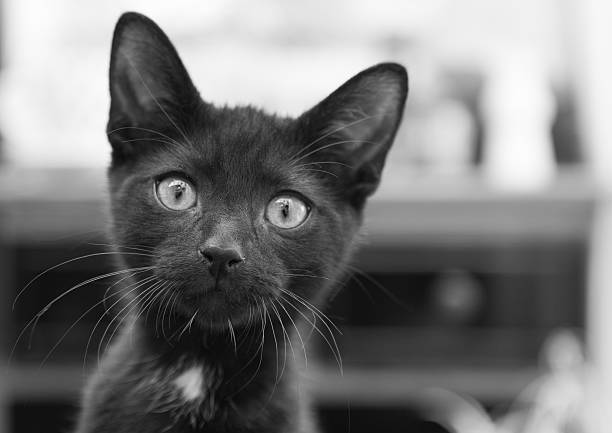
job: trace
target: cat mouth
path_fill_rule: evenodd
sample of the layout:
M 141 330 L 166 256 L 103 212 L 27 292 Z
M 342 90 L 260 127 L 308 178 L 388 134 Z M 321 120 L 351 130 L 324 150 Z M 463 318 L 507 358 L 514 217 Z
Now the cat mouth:
M 263 299 L 257 299 L 249 297 L 236 295 L 237 288 L 233 288 L 234 293 L 228 293 L 227 291 L 216 288 L 208 288 L 206 289 L 191 289 L 187 292 L 181 293 L 180 299 L 177 303 L 177 310 L 181 312 L 182 316 L 190 318 L 193 317 L 195 322 L 205 327 L 219 328 L 220 327 L 226 328 L 229 320 L 235 326 L 239 326 L 255 319 L 261 315 L 260 310 L 265 302 Z
M 229 286 L 225 284 L 220 285 L 216 282 L 211 285 L 203 285 L 199 287 L 189 287 L 182 290 L 181 294 L 186 300 L 217 303 L 225 300 L 229 300 L 233 297 L 231 294 L 241 290 L 241 288 L 234 286 Z

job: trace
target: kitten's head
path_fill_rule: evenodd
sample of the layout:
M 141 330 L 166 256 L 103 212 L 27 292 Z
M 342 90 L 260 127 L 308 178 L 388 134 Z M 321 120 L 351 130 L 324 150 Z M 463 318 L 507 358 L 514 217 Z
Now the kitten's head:
M 244 323 L 251 314 L 261 314 L 262 306 L 282 301 L 300 307 L 300 299 L 320 303 L 345 265 L 359 227 L 365 199 L 377 189 L 386 156 L 400 122 L 407 91 L 406 69 L 391 63 L 376 65 L 356 75 L 309 111 L 296 119 L 273 116 L 251 107 L 218 108 L 202 100 L 170 41 L 157 25 L 142 15 L 131 13 L 121 16 L 115 31 L 111 54 L 110 81 L 111 104 L 108 135 L 113 151 L 109 172 L 114 238 L 118 246 L 141 248 L 144 255 L 128 254 L 124 265 L 132 267 L 152 266 L 155 278 L 135 289 L 143 301 L 157 289 L 160 299 L 175 298 L 177 311 L 185 317 L 194 316 L 199 326 L 215 328 Z

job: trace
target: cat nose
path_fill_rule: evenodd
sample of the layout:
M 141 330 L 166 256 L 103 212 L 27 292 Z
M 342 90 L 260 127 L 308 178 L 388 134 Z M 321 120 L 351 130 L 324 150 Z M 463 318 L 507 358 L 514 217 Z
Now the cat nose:
M 245 260 L 237 250 L 233 248 L 223 248 L 215 246 L 206 246 L 198 248 L 198 252 L 207 266 L 208 266 L 211 273 L 216 276 L 221 272 L 227 272 Z

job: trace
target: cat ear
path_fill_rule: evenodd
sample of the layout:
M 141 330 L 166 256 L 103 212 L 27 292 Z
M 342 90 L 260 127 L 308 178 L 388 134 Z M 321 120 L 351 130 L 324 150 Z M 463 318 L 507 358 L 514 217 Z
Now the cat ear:
M 387 153 L 392 143 L 401 120 L 408 89 L 407 72 L 403 66 L 393 63 L 382 63 L 369 68 L 356 75 L 312 109 L 305 113 L 301 119 L 306 125 L 309 141 L 300 153 L 314 161 L 334 161 L 346 168 L 342 173 L 348 172 L 351 191 L 357 200 L 362 200 L 374 192 L 378 186 Z M 333 166 L 326 165 L 325 171 Z
M 114 150 L 123 153 L 134 147 L 133 143 L 144 136 L 146 129 L 159 131 L 168 128 L 179 128 L 178 121 L 182 118 L 181 114 L 193 109 L 200 100 L 198 93 L 193 84 L 173 45 L 163 31 L 151 20 L 140 14 L 130 12 L 122 15 L 115 28 L 112 45 L 110 68 L 110 87 L 111 103 L 108 127 L 108 136 Z

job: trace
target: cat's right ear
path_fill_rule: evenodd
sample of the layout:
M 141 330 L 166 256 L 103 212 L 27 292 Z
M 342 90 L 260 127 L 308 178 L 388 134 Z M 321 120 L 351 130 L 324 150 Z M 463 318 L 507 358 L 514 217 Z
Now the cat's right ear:
M 138 13 L 129 12 L 122 15 L 115 28 L 112 45 L 110 68 L 110 87 L 111 103 L 107 133 L 112 146 L 114 159 L 129 156 L 140 141 L 144 141 L 147 137 L 160 141 L 163 135 L 155 135 L 166 130 L 183 131 L 179 120 L 185 118 L 183 114 L 192 111 L 201 99 L 174 47 L 166 35 L 152 20 Z
M 350 79 L 316 106 L 302 115 L 298 120 L 303 132 L 307 138 L 307 143 L 295 161 L 303 161 L 310 160 L 310 164 L 333 164 L 325 167 L 325 172 L 338 171 L 333 175 L 346 181 L 343 190 L 355 206 L 362 207 L 367 197 L 374 193 L 379 184 L 386 157 L 401 122 L 408 91 L 408 76 L 404 67 L 395 63 L 380 63 L 362 71 Z

